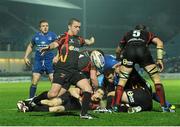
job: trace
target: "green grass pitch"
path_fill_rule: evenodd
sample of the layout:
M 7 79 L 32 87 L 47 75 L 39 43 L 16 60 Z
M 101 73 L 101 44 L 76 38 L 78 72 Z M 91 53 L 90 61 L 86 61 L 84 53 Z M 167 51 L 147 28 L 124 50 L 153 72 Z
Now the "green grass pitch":
M 26 99 L 28 96 L 29 87 L 30 83 L 1 83 L 0 86 L 0 126 L 112 126 L 110 125 L 117 126 L 126 126 L 124 125 L 131 126 L 136 125 L 141 126 L 141 125 L 145 126 L 156 125 L 166 126 L 167 125 L 176 126 L 180 125 L 180 106 L 179 108 L 180 102 L 180 80 L 163 80 L 164 88 L 165 86 L 166 96 L 167 100 L 176 105 L 176 113 L 164 113 L 160 112 L 159 104 L 154 103 L 153 112 L 144 112 L 132 114 L 124 113 L 115 113 L 109 114 L 107 113 L 101 114 L 90 112 L 96 119 L 90 120 L 79 119 L 79 111 L 75 111 L 64 113 L 58 113 L 36 112 L 32 112 L 26 113 L 18 112 L 16 108 L 16 104 L 18 100 Z M 40 82 L 39 84 L 37 93 L 39 93 L 50 88 L 50 82 Z

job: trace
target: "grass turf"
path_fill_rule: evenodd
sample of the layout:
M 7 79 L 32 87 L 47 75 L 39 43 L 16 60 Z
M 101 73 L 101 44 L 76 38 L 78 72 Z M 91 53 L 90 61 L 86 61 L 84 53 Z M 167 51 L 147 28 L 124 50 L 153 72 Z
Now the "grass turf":
M 152 112 L 144 112 L 132 114 L 124 113 L 114 113 L 110 114 L 104 113 L 105 114 L 89 112 L 96 118 L 92 120 L 85 120 L 79 118 L 79 111 L 76 111 L 61 113 L 35 112 L 22 113 L 17 111 L 16 106 L 17 101 L 25 99 L 28 97 L 29 87 L 29 83 L 8 83 L 0 84 L 0 126 L 56 126 L 111 126 L 109 125 L 118 126 L 126 126 L 124 125 L 131 126 L 136 125 L 140 126 L 157 125 L 165 126 L 167 125 L 176 126 L 180 125 L 180 119 L 179 121 L 180 111 L 180 106 L 179 108 L 180 100 L 180 80 L 163 80 L 164 88 L 165 86 L 166 96 L 167 100 L 176 105 L 176 113 L 162 113 L 160 109 L 159 104 L 154 103 L 154 107 Z M 39 93 L 50 88 L 50 82 L 40 82 L 38 88 L 37 93 Z

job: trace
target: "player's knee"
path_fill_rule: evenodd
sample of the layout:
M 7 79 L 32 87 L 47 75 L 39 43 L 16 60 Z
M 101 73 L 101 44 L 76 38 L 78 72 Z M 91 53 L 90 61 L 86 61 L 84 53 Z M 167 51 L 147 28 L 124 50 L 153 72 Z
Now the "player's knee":
M 49 91 L 48 93 L 48 97 L 51 98 L 57 97 L 58 96 L 58 92 Z
M 153 78 L 154 78 L 158 76 L 158 69 L 156 65 L 154 64 L 150 65 L 149 65 L 145 67 L 145 69 L 152 79 Z
M 129 73 L 129 72 L 124 71 L 120 71 L 120 75 L 119 75 L 121 79 L 127 80 L 128 79 L 130 74 Z

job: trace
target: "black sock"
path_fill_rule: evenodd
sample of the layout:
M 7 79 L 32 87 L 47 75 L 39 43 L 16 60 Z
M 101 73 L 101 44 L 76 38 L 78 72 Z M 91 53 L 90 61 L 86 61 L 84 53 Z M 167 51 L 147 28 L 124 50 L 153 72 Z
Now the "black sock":
M 91 93 L 87 92 L 83 92 L 83 98 L 82 102 L 81 115 L 83 115 L 87 114 L 87 112 L 89 108 L 89 104 L 91 100 Z
M 42 106 L 35 106 L 33 109 L 33 111 L 42 112 L 49 112 L 49 106 L 44 105 Z
M 107 104 L 106 108 L 109 109 L 111 109 L 113 105 L 114 101 L 114 96 L 108 96 L 107 99 Z
M 36 105 L 37 104 L 42 100 L 45 99 L 48 99 L 48 95 L 47 97 L 48 91 L 46 91 L 42 93 L 38 96 L 33 99 L 33 101 Z

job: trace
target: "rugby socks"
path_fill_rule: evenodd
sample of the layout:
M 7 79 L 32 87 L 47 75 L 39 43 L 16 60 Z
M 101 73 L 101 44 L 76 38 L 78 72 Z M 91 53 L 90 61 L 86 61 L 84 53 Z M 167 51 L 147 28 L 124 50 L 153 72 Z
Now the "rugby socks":
M 115 104 L 116 106 L 121 104 L 121 99 L 124 91 L 124 87 L 120 85 L 118 85 L 116 89 L 115 98 Z
M 153 93 L 153 99 L 158 102 L 160 102 L 160 100 L 156 93 Z M 167 100 L 165 102 L 167 106 L 168 107 L 172 106 L 171 105 Z
M 89 92 L 83 92 L 83 98 L 82 103 L 81 114 L 82 116 L 87 114 L 89 107 L 89 106 L 91 99 L 91 93 Z
M 162 84 L 155 84 L 156 93 L 160 100 L 160 102 L 161 106 L 162 106 L 166 107 L 165 98 L 165 94 L 164 89 Z
M 48 94 L 47 96 L 48 92 L 49 91 L 46 91 L 42 93 L 38 96 L 36 97 L 31 101 L 34 102 L 36 104 L 40 104 L 40 101 L 44 99 L 48 99 Z
M 29 98 L 33 98 L 35 95 L 37 87 L 37 85 L 32 84 L 30 87 L 30 89 Z
M 113 107 L 114 103 L 114 96 L 108 96 L 107 99 L 107 104 L 106 108 L 109 109 L 111 109 Z

